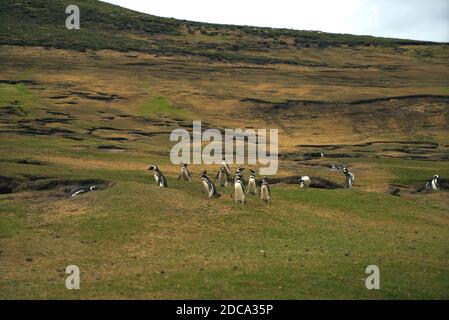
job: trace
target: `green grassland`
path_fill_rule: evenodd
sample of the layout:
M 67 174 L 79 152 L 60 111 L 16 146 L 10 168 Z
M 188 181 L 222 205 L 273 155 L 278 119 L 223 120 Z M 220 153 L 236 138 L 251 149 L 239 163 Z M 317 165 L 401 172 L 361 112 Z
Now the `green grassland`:
M 449 45 L 445 44 L 291 30 L 205 24 L 150 16 L 91 0 L 77 1 L 82 13 L 81 31 L 66 31 L 64 1 L 0 1 L 0 285 L 0 299 L 423 299 L 449 299 L 449 195 L 447 187 L 449 146 Z M 297 184 L 273 184 L 271 206 L 249 195 L 244 206 L 233 203 L 231 187 L 219 188 L 221 198 L 210 200 L 201 191 L 200 172 L 206 168 L 213 177 L 219 166 L 191 165 L 192 183 L 176 180 L 180 167 L 170 164 L 170 131 L 179 128 L 192 128 L 192 120 L 201 120 L 205 128 L 279 128 L 279 178 L 308 174 L 342 185 L 344 176 L 329 169 L 330 163 L 348 165 L 357 177 L 354 189 L 300 189 Z M 106 188 L 71 198 L 64 187 L 83 179 L 108 181 Z M 65 268 L 72 263 L 81 269 L 81 290 L 65 289 Z M 365 267 L 372 264 L 380 266 L 381 290 L 365 289 Z M 157 188 L 151 175 L 146 170 L 149 164 L 157 164 L 168 178 L 169 189 Z M 416 192 L 433 174 L 440 174 L 444 186 L 440 193 Z M 303 156 L 309 152 L 324 152 L 324 158 L 310 159 Z M 392 188 L 399 188 L 399 197 L 389 194 Z

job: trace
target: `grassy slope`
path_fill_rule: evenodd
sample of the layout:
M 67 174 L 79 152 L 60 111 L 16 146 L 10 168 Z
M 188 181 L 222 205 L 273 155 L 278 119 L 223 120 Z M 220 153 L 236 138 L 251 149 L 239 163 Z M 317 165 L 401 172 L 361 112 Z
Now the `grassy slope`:
M 448 48 L 444 45 L 411 43 L 394 40 L 257 28 L 205 25 L 147 16 L 93 1 L 80 1 L 83 31 L 75 34 L 64 30 L 63 1 L 1 1 L 1 24 L 13 30 L 0 35 L 1 44 L 24 44 L 28 47 L 0 47 L 2 79 L 33 79 L 37 84 L 0 84 L 1 131 L 0 166 L 2 176 L 40 175 L 67 178 L 101 178 L 115 182 L 111 188 L 74 199 L 59 197 L 57 191 L 24 192 L 0 195 L 0 297 L 9 298 L 448 298 L 448 193 L 415 195 L 405 192 L 400 199 L 384 193 L 392 183 L 415 186 L 437 172 L 443 177 L 449 176 L 449 166 L 440 156 L 448 153 L 448 101 L 417 99 L 348 106 L 340 103 L 360 99 L 417 94 L 447 95 Z M 280 175 L 312 174 L 342 183 L 342 177 L 317 165 L 329 162 L 346 163 L 356 170 L 357 182 L 355 190 L 300 190 L 290 185 L 273 185 L 273 206 L 266 206 L 251 198 L 245 207 L 235 207 L 226 188 L 218 201 L 206 201 L 198 184 L 200 166 L 191 166 L 195 181 L 190 184 L 175 181 L 178 169 L 168 162 L 168 132 L 181 125 L 189 125 L 198 118 L 217 128 L 245 126 L 266 127 L 281 128 L 281 153 L 287 155 L 281 162 Z M 323 151 L 322 147 L 297 147 L 301 144 L 345 144 L 343 148 L 324 153 L 362 154 L 360 158 L 339 158 L 300 162 L 293 160 L 304 151 Z M 64 268 L 75 263 L 82 269 L 81 291 L 75 292 L 64 289 Z M 158 190 L 144 170 L 149 163 L 158 163 L 169 178 L 170 189 Z M 369 291 L 364 288 L 365 266 L 377 263 L 381 270 L 381 291 Z M 268 103 L 244 102 L 245 97 L 283 103 L 289 100 L 328 101 L 329 105 L 304 105 L 278 110 Z M 40 135 L 19 133 L 23 125 L 38 129 L 59 128 L 73 131 L 68 138 L 60 134 Z M 397 141 L 422 142 L 424 147 L 409 153 L 384 150 L 402 147 Z M 103 101 L 86 98 L 78 92 L 115 94 L 126 99 Z M 392 145 L 352 146 L 365 141 L 391 141 Z M 96 148 L 112 144 L 126 149 L 120 153 Z M 45 123 L 44 118 L 70 118 L 68 122 Z M 39 160 L 43 165 L 19 164 L 19 159 Z M 24 110 L 15 115 L 3 112 L 11 106 Z M 434 157 L 427 161 L 405 158 L 410 155 Z M 46 50 L 32 46 L 39 45 L 75 50 Z M 130 130 L 150 131 L 154 136 L 137 135 Z M 123 51 L 89 51 L 106 47 Z M 428 141 L 439 144 L 436 149 L 428 149 Z M 115 142 L 111 136 L 129 139 Z M 110 128 L 88 132 L 94 127 Z M 66 113 L 57 116 L 47 111 Z

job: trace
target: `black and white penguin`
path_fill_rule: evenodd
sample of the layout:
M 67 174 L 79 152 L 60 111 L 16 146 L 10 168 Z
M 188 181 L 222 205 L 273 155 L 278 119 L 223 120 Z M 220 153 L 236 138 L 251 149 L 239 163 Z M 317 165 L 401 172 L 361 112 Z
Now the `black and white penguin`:
M 147 170 L 148 171 L 152 171 L 157 185 L 160 187 L 167 188 L 168 186 L 167 180 L 165 177 L 156 165 L 150 165 Z
M 426 190 L 436 191 L 440 190 L 439 183 L 438 184 L 439 176 L 440 175 L 434 175 L 432 179 L 426 183 Z
M 87 188 L 83 188 L 74 190 L 70 195 L 72 197 L 77 197 L 79 194 L 89 192 L 89 191 L 92 192 L 95 190 L 97 190 L 97 187 L 94 185 Z
M 247 190 L 248 194 L 255 195 L 257 194 L 256 174 L 256 173 L 254 170 L 250 169 L 250 175 L 248 181 Z
M 224 157 L 221 164 L 224 169 L 226 172 L 228 176 L 228 178 L 231 174 L 230 168 L 229 167 L 227 163 L 226 162 L 225 158 Z
M 344 167 L 340 165 L 331 164 L 330 167 L 331 170 L 334 171 L 342 171 Z
M 240 177 L 241 180 L 244 185 L 246 184 L 243 176 L 243 172 L 245 169 L 246 168 L 240 167 L 236 170 L 236 173 L 234 177 L 234 184 L 235 182 L 237 177 Z
M 299 179 L 300 188 L 309 188 L 311 183 L 310 177 L 308 176 L 301 176 Z
M 207 171 L 205 170 L 203 170 L 201 177 L 202 177 L 202 181 L 203 189 L 206 193 L 207 194 L 209 199 L 213 198 L 213 197 L 217 198 L 221 196 L 217 191 L 215 186 L 214 184 L 207 175 Z
M 346 178 L 345 183 L 345 188 L 352 188 L 352 187 L 354 183 L 355 177 L 353 173 L 349 171 L 345 166 L 342 170 Z
M 244 196 L 245 190 L 243 179 L 241 174 L 236 174 L 236 175 L 234 178 L 234 192 L 235 202 L 238 203 L 244 204 L 245 200 L 245 194 Z
M 190 173 L 188 169 L 188 165 L 183 163 L 182 162 L 181 171 L 178 177 L 178 180 L 182 179 L 181 178 L 185 181 L 192 181 L 192 179 Z
M 260 188 L 260 198 L 261 200 L 266 202 L 271 203 L 271 193 L 270 189 L 269 184 L 266 178 L 263 178 L 262 181 Z
M 215 181 L 218 181 L 219 185 L 222 187 L 226 186 L 228 182 L 229 178 L 226 167 L 225 167 L 222 165 L 219 170 L 216 176 L 216 177 Z

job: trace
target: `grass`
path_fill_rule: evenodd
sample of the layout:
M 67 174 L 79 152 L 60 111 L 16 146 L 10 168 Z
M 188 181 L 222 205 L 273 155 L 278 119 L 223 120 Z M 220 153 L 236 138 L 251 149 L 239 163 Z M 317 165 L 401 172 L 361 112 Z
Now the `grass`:
M 175 107 L 164 97 L 160 96 L 156 96 L 146 101 L 140 106 L 139 110 L 140 110 L 139 114 L 146 116 L 174 116 L 183 117 L 188 113 L 184 110 L 181 110 Z
M 2 216 L 1 218 L 0 216 L 0 224 L 2 227 L 0 230 L 0 238 L 14 238 L 14 236 L 23 231 L 23 226 L 22 222 L 18 217 L 14 216 L 10 217 L 6 216 Z
M 37 256 L 32 246 L 27 254 L 34 257 L 32 264 L 40 273 L 32 272 L 24 276 L 34 278 L 34 284 L 51 278 L 46 295 L 38 291 L 19 289 L 19 297 L 31 297 L 70 298 L 118 297 L 159 298 L 278 298 L 291 299 L 340 297 L 345 298 L 446 298 L 444 287 L 448 279 L 443 270 L 446 235 L 444 231 L 449 221 L 436 210 L 429 212 L 423 217 L 410 213 L 418 210 L 413 203 L 386 196 L 382 197 L 385 208 L 367 207 L 367 199 L 375 204 L 379 195 L 362 193 L 354 198 L 352 203 L 335 208 L 334 204 L 341 203 L 343 191 L 322 193 L 317 190 L 300 191 L 296 188 L 280 186 L 274 188 L 275 203 L 270 208 L 251 198 L 247 207 L 235 208 L 231 199 L 209 202 L 199 193 L 196 182 L 192 184 L 175 183 L 171 189 L 160 191 L 147 183 L 122 183 L 101 193 L 93 193 L 79 200 L 78 205 L 88 209 L 83 214 L 64 217 L 62 211 L 43 210 L 44 202 L 33 210 L 38 216 L 33 227 L 39 243 L 46 243 L 52 238 L 63 239 L 64 246 L 43 247 Z M 58 284 L 62 279 L 55 270 L 69 261 L 75 261 L 82 271 L 82 294 L 65 291 Z M 371 292 L 363 288 L 364 268 L 369 264 L 380 264 L 382 272 L 382 291 Z M 12 278 L 7 277 L 2 282 L 4 297 L 8 296 Z M 115 247 L 108 255 L 99 255 L 94 252 L 103 252 L 108 247 Z M 53 215 L 62 217 L 51 222 L 44 222 Z M 63 206 L 72 200 L 61 200 Z M 442 219 L 438 224 L 432 221 L 437 218 Z M 190 207 L 181 204 L 189 200 Z M 20 235 L 13 238 L 20 243 Z M 394 211 L 394 220 L 388 218 Z
M 26 85 L 22 84 L 13 85 L 7 84 L 0 84 L 0 106 L 9 106 L 15 104 L 19 104 L 25 114 L 26 115 L 33 110 L 36 103 L 36 97 L 29 89 Z

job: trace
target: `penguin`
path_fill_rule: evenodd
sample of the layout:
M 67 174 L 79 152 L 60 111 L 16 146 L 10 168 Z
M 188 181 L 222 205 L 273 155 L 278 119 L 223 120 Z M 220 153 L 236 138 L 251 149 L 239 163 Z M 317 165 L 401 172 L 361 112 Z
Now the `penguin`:
M 345 167 L 342 170 L 346 178 L 345 183 L 345 188 L 351 188 L 353 186 L 355 178 L 354 174 L 351 172 Z
M 203 170 L 201 177 L 202 177 L 202 181 L 203 189 L 207 194 L 209 199 L 213 198 L 213 197 L 217 198 L 221 196 L 217 191 L 215 186 L 213 182 L 211 181 L 207 175 L 207 171 L 205 170 Z
M 219 170 L 216 176 L 215 182 L 216 181 L 218 181 L 221 187 L 227 186 L 228 180 L 229 180 L 229 176 L 227 172 L 226 167 L 225 167 L 222 165 Z
M 167 180 L 165 177 L 156 165 L 150 165 L 147 170 L 148 171 L 153 171 L 153 174 L 156 182 L 159 187 L 167 188 L 168 187 Z
M 244 185 L 246 184 L 243 176 L 243 172 L 245 169 L 246 168 L 240 167 L 236 170 L 236 173 L 234 177 L 234 184 L 235 182 L 237 177 L 239 177 Z
M 331 164 L 330 167 L 331 170 L 334 171 L 342 171 L 343 169 L 344 168 L 340 165 Z
M 242 174 L 245 169 L 244 167 L 238 167 L 236 171 L 237 174 Z
M 255 195 L 257 194 L 256 174 L 256 173 L 254 170 L 250 169 L 250 176 L 248 181 L 247 190 L 248 194 Z
M 69 196 L 74 197 L 75 197 L 82 193 L 89 192 L 89 191 L 92 192 L 95 190 L 97 190 L 97 188 L 94 184 L 93 186 L 91 186 L 87 189 L 79 189 L 74 191 L 76 192 L 74 192 Z
M 311 181 L 309 176 L 301 176 L 299 179 L 300 188 L 309 188 L 310 186 Z
M 432 179 L 426 183 L 426 190 L 429 190 L 436 191 L 440 190 L 439 183 L 438 185 L 439 175 L 434 175 Z
M 192 179 L 190 173 L 188 169 L 188 165 L 183 163 L 182 162 L 181 171 L 178 177 L 178 180 L 182 179 L 181 178 L 185 181 L 190 181 L 191 183 Z
M 270 205 L 271 201 L 271 193 L 270 188 L 268 182 L 266 178 L 263 178 L 262 181 L 260 188 L 260 198 L 261 200 L 269 203 Z
M 236 174 L 236 175 L 234 178 L 234 190 L 235 202 L 238 203 L 244 204 L 245 200 L 245 194 L 244 196 L 245 191 L 244 182 L 243 182 L 241 174 Z
M 80 190 L 79 190 L 75 192 L 72 194 L 71 193 L 71 197 L 75 197 L 79 195 L 80 194 L 86 192 L 82 189 Z
M 227 163 L 226 162 L 225 158 L 224 157 L 221 164 L 224 169 L 226 172 L 228 176 L 228 178 L 231 174 L 230 168 L 229 167 Z

